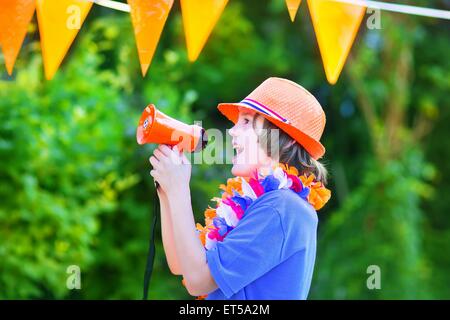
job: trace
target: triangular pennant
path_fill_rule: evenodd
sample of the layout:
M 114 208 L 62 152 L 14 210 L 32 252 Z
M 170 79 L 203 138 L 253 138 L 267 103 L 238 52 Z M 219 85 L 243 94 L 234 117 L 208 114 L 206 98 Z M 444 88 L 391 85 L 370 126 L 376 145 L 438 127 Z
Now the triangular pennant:
M 142 74 L 144 77 L 150 65 L 161 34 L 168 16 L 173 4 L 173 0 L 127 0 L 131 10 L 131 15 L 135 36 L 141 67 Z
M 332 85 L 336 83 L 342 70 L 351 48 L 365 13 L 366 7 L 335 2 L 327 0 L 308 0 L 308 5 L 313 24 L 322 58 L 328 82 Z
M 2 0 L 0 11 L 0 45 L 2 49 L 8 74 L 11 75 L 13 70 L 16 59 L 20 50 L 26 34 L 28 26 L 33 16 L 35 9 L 35 0 Z
M 80 29 L 84 21 L 92 6 L 93 2 L 82 0 L 37 0 L 37 13 L 44 67 L 46 79 L 48 80 L 52 79 L 67 52 Z
M 296 15 L 296 14 L 301 3 L 301 0 L 285 0 L 289 13 L 291 21 L 294 22 Z
M 198 57 L 208 38 L 213 29 L 220 17 L 224 9 L 228 2 L 228 0 L 181 0 L 181 6 L 183 22 L 187 45 L 188 55 L 189 61 L 195 61 Z

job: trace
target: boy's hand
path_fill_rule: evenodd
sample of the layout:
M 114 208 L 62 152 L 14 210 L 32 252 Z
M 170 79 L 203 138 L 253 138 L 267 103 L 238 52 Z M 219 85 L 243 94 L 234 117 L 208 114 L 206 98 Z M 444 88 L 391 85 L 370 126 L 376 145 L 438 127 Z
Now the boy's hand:
M 166 195 L 170 192 L 176 195 L 179 192 L 184 192 L 188 188 L 191 174 L 191 165 L 189 161 L 182 151 L 181 153 L 176 145 L 172 149 L 166 145 L 159 145 L 155 150 L 153 154 L 149 159 L 150 162 L 154 169 L 150 171 L 150 175 L 159 183 L 161 191 L 159 189 L 157 194 Z

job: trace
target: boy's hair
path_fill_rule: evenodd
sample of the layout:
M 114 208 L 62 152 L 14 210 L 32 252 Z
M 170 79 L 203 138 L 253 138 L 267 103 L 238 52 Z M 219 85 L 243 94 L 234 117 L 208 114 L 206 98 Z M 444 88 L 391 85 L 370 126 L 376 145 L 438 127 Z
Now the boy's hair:
M 317 180 L 326 185 L 328 172 L 324 165 L 320 162 L 312 158 L 308 152 L 295 140 L 282 130 L 273 124 L 261 115 L 256 113 L 253 123 L 253 128 L 255 129 L 256 120 L 262 116 L 263 120 L 262 134 L 259 135 L 258 142 L 268 156 L 279 162 L 293 166 L 298 170 L 300 174 L 314 174 Z M 277 130 L 278 134 L 272 134 L 272 130 Z

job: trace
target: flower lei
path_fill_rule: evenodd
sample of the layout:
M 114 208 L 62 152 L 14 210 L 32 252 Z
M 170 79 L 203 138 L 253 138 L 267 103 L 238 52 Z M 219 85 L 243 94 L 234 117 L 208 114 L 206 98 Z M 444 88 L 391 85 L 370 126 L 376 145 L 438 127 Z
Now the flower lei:
M 226 185 L 222 184 L 219 186 L 223 191 L 221 198 L 211 198 L 217 203 L 215 208 L 208 206 L 204 213 L 205 219 L 205 227 L 198 223 L 196 227 L 201 241 L 203 245 L 208 251 L 215 247 L 217 242 L 222 242 L 229 232 L 236 227 L 245 214 L 246 210 L 254 201 L 265 193 L 279 189 L 291 189 L 303 199 L 313 206 L 315 210 L 319 210 L 327 203 L 331 196 L 331 192 L 320 182 L 316 181 L 314 174 L 306 175 L 299 175 L 298 171 L 295 167 L 280 163 L 273 167 L 267 172 L 256 171 L 253 176 L 249 178 L 237 177 L 228 179 Z
M 317 181 L 314 174 L 306 175 L 299 175 L 298 171 L 295 167 L 280 163 L 269 169 L 269 172 L 256 171 L 251 178 L 236 177 L 228 179 L 226 185 L 221 184 L 219 188 L 223 191 L 220 198 L 215 197 L 211 200 L 216 202 L 215 208 L 208 206 L 204 213 L 205 219 L 205 227 L 197 222 L 196 228 L 201 241 L 206 250 L 210 250 L 214 248 L 218 242 L 222 242 L 229 232 L 236 227 L 245 214 L 247 209 L 254 201 L 265 193 L 279 189 L 291 189 L 303 199 L 313 206 L 315 210 L 319 210 L 327 203 L 331 196 L 331 192 L 322 183 Z M 197 299 L 204 299 L 207 295 L 197 297 Z

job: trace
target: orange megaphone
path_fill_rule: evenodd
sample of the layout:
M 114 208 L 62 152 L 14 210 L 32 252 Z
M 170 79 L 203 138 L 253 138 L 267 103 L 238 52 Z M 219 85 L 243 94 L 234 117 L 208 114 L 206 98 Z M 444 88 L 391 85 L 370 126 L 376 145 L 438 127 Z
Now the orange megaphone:
M 136 134 L 138 144 L 152 143 L 172 145 L 178 145 L 181 151 L 193 152 L 202 150 L 207 145 L 207 136 L 205 130 L 201 127 L 197 125 L 188 125 L 170 117 L 158 110 L 156 108 L 153 104 L 149 104 L 144 110 L 139 121 L 139 123 Z

